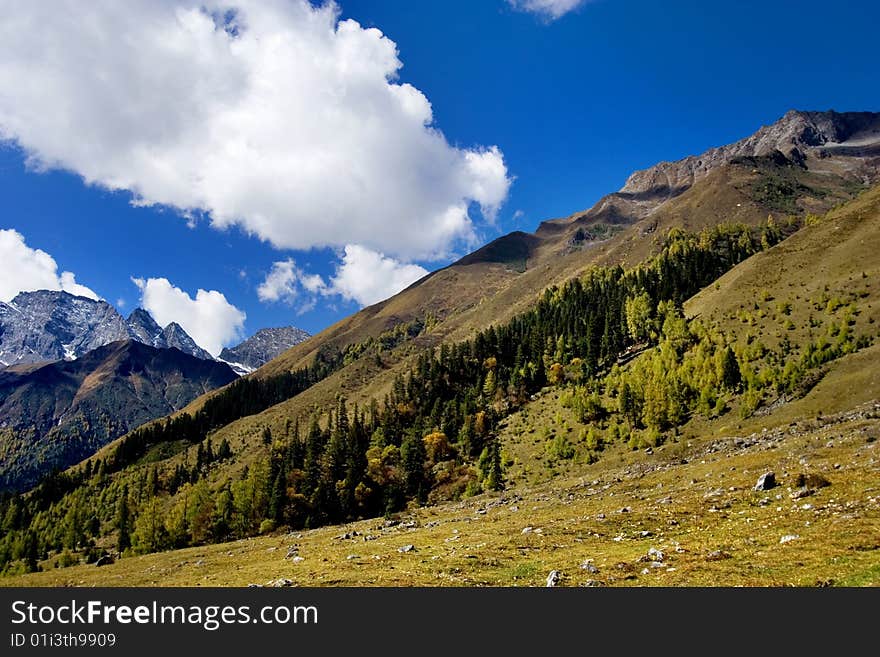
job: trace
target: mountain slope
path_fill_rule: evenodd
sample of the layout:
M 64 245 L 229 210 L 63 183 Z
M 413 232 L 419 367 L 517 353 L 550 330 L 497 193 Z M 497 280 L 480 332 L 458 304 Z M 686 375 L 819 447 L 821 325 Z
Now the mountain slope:
M 199 395 L 230 382 L 236 377 L 227 365 L 194 357 L 175 349 L 158 349 L 133 341 L 118 341 L 98 348 L 73 361 L 60 361 L 40 366 L 17 366 L 0 372 L 0 490 L 25 488 L 31 485 L 52 468 L 64 468 L 90 455 L 106 443 L 145 422 L 177 410 Z
M 771 243 L 799 227 L 808 211 L 817 212 L 853 197 L 864 185 L 854 172 L 872 168 L 871 152 L 843 146 L 844 154 L 792 156 L 775 151 L 765 154 L 736 153 L 670 196 L 658 188 L 639 193 L 637 210 L 631 197 L 611 195 L 588 211 L 543 224 L 534 235 L 519 234 L 503 237 L 458 263 L 426 277 L 389 300 L 366 309 L 292 349 L 224 392 L 209 395 L 188 406 L 187 412 L 208 408 L 204 416 L 179 415 L 168 442 L 158 424 L 104 449 L 91 461 L 121 472 L 99 491 L 107 506 L 114 507 L 123 481 L 135 487 L 154 463 L 160 487 L 168 495 L 140 513 L 177 508 L 181 487 L 195 480 L 222 497 L 228 490 L 236 501 L 249 490 L 267 490 L 262 502 L 271 508 L 268 498 L 284 500 L 296 522 L 326 522 L 326 516 L 310 516 L 313 511 L 341 514 L 376 513 L 375 489 L 394 492 L 397 473 L 407 463 L 406 495 L 416 499 L 461 495 L 469 482 L 487 482 L 500 457 L 499 450 L 479 452 L 499 443 L 484 430 L 498 420 L 500 445 L 516 445 L 506 431 L 516 419 L 504 420 L 504 413 L 529 399 L 511 386 L 515 344 L 504 343 L 505 361 L 491 357 L 494 341 L 540 316 L 555 327 L 569 326 L 566 336 L 538 333 L 519 342 L 532 355 L 545 351 L 544 375 L 598 376 L 627 344 L 620 336 L 629 318 L 604 316 L 605 327 L 588 327 L 590 317 L 606 306 L 623 310 L 623 296 L 650 287 L 654 300 L 681 299 L 675 285 L 693 292 L 695 282 L 735 264 L 743 243 L 752 254 L 757 240 Z M 737 362 L 749 367 L 768 366 L 768 373 L 748 372 L 749 392 L 757 381 L 750 418 L 778 406 L 783 408 L 812 393 L 801 384 L 815 385 L 815 367 L 783 372 L 781 364 L 764 359 L 815 356 L 804 348 L 780 356 L 782 338 L 776 347 L 756 358 L 735 340 Z M 718 375 L 696 351 L 712 383 L 707 390 L 712 402 L 704 419 L 689 416 L 701 392 L 687 380 L 678 416 L 642 417 L 639 411 L 628 434 L 633 447 L 658 444 L 689 419 L 697 430 L 703 421 L 730 421 L 742 400 L 716 381 Z M 870 363 L 873 348 L 861 342 L 874 316 L 870 305 L 857 315 L 835 312 L 814 327 L 843 337 L 842 348 L 855 351 L 829 351 L 834 367 L 852 361 Z M 366 435 L 370 449 L 380 449 L 364 461 L 364 435 L 357 436 L 351 475 L 341 466 L 347 449 L 344 434 L 327 427 L 327 412 L 340 416 L 339 395 L 361 405 L 361 415 L 354 414 L 354 427 L 375 426 L 376 412 L 365 410 L 373 398 L 393 416 L 380 432 Z M 473 423 L 481 412 L 483 429 L 448 430 L 455 451 L 470 452 L 452 467 L 431 457 L 432 468 L 421 473 L 438 487 L 429 491 L 420 490 L 419 443 L 426 431 L 460 424 L 461 417 L 446 418 L 446 413 L 468 415 Z M 558 464 L 563 453 L 595 456 L 589 435 L 574 436 L 579 442 L 570 446 L 556 434 L 549 448 L 541 437 L 509 465 L 514 485 L 530 461 L 546 459 L 548 448 Z M 468 393 L 432 410 L 427 403 L 461 383 L 459 375 L 433 378 L 437 366 L 424 358 L 427 349 L 444 343 L 467 379 Z M 268 407 L 250 402 L 285 387 L 288 372 L 320 363 L 329 365 L 300 393 Z M 647 351 L 619 373 L 617 381 L 644 375 L 645 363 L 662 374 L 672 343 Z M 722 361 L 729 329 L 702 346 L 703 332 L 694 326 L 683 337 Z M 840 212 L 863 207 L 860 217 L 870 228 L 877 223 L 876 188 Z M 650 272 L 629 273 L 624 281 L 614 267 L 589 274 L 598 265 L 635 265 L 661 251 Z M 807 331 L 801 322 L 789 330 L 784 310 L 753 308 L 756 326 L 768 316 L 780 324 L 778 331 Z M 549 286 L 560 284 L 575 276 L 591 283 L 583 304 L 577 303 L 577 286 L 538 295 Z M 237 525 L 222 527 L 225 532 L 253 533 L 265 517 L 236 518 Z M 673 329 L 681 324 L 667 305 L 651 331 L 667 341 L 665 316 Z M 537 401 L 524 407 L 530 416 L 547 418 L 538 411 L 545 407 L 561 412 L 551 397 L 535 395 Z M 589 372 L 569 370 L 568 352 L 574 349 L 594 366 Z M 618 385 L 599 381 L 603 391 L 598 404 L 610 410 Z M 298 466 L 278 477 L 277 463 L 300 463 L 311 452 L 312 467 Z M 434 454 L 449 455 L 441 437 L 434 437 L 431 448 Z M 218 462 L 205 457 L 221 444 L 230 451 Z M 876 230 L 858 238 L 869 241 L 869 256 L 876 253 Z M 825 224 L 811 220 L 802 234 L 813 235 Z M 773 399 L 772 390 L 798 393 L 791 399 Z M 719 227 L 730 220 L 751 225 L 753 229 Z M 397 508 L 406 498 L 390 497 L 385 510 Z M 724 248 L 718 253 L 699 250 L 714 241 Z M 604 288 L 613 294 L 589 312 Z M 531 371 L 530 392 L 540 387 L 541 378 Z M 521 314 L 538 306 L 543 314 L 522 318 Z M 821 252 L 805 263 L 807 270 L 821 260 Z M 845 302 L 837 310 L 856 302 L 845 288 Z M 490 439 L 471 443 L 473 430 Z M 249 415 L 233 413 L 243 400 Z M 490 325 L 505 329 L 502 333 L 483 331 Z M 310 488 L 309 478 L 322 480 L 319 488 Z M 73 482 L 83 475 L 82 468 L 72 471 Z M 827 168 L 804 165 L 813 158 Z M 322 420 L 306 430 L 313 414 Z M 176 453 L 168 458 L 164 445 L 171 445 Z M 702 236 L 671 230 L 706 231 Z M 521 324 L 504 325 L 517 314 Z M 572 315 L 585 323 L 565 324 Z M 322 455 L 319 468 L 313 468 L 315 455 Z M 400 425 L 417 417 L 422 424 Z M 777 212 L 777 221 L 768 221 L 767 214 Z M 590 348 L 603 351 L 598 361 Z M 560 313 L 554 314 L 554 303 L 561 303 Z M 823 359 L 828 345 L 818 347 Z M 708 335 L 721 329 L 710 325 Z M 604 423 L 598 431 L 612 432 Z M 387 393 L 389 404 L 380 404 Z
M 325 585 L 542 585 L 551 569 L 561 571 L 562 585 L 847 585 L 876 585 L 880 580 L 876 559 L 879 500 L 876 489 L 880 430 L 880 343 L 826 361 L 820 379 L 801 396 L 780 401 L 768 387 L 764 405 L 747 418 L 740 413 L 743 395 L 730 394 L 729 408 L 707 419 L 696 414 L 659 445 L 635 451 L 624 442 L 607 442 L 596 462 L 584 457 L 593 450 L 572 433 L 573 457 L 558 456 L 555 437 L 584 424 L 561 398 L 571 387 L 549 388 L 501 425 L 508 474 L 507 490 L 408 511 L 389 520 L 367 519 L 340 526 L 272 534 L 252 541 L 203 546 L 123 560 L 105 568 L 78 566 L 10 580 L 16 585 L 243 585 L 278 580 Z M 737 353 L 761 343 L 773 351 L 789 336 L 795 356 L 812 341 L 844 331 L 878 336 L 880 313 L 880 191 L 879 186 L 772 247 L 740 263 L 685 303 L 686 314 L 709 329 L 730 336 Z M 755 481 L 766 471 L 774 471 L 779 485 L 771 491 L 754 491 Z M 656 349 L 644 352 L 621 368 L 627 373 L 655 355 Z
M 306 340 L 311 336 L 306 332 L 296 327 L 282 327 L 261 329 L 248 339 L 233 347 L 223 349 L 219 355 L 219 359 L 230 364 L 237 373 L 241 375 L 250 373 L 276 357 L 284 351 Z
M 173 323 L 162 329 L 145 310 L 137 308 L 126 321 L 114 308 L 104 301 L 75 296 L 63 291 L 40 290 L 20 293 L 8 304 L 0 302 L 0 367 L 77 358 L 97 348 L 115 341 L 132 339 L 154 347 L 174 347 L 198 358 L 211 359 L 210 354 L 196 344 L 179 325 Z
M 436 334 L 460 337 L 495 322 L 504 321 L 523 309 L 547 286 L 567 280 L 594 263 L 638 263 L 657 248 L 656 238 L 675 225 L 694 230 L 724 222 L 761 223 L 772 213 L 782 220 L 787 214 L 822 213 L 880 179 L 880 113 L 862 112 L 848 113 L 791 111 L 774 123 L 735 144 L 634 173 L 620 191 L 601 198 L 591 209 L 542 223 L 534 234 L 518 232 L 502 237 L 444 269 L 433 272 L 394 297 L 367 308 L 320 333 L 306 344 L 298 345 L 261 369 L 258 375 L 268 375 L 308 364 L 320 348 L 341 348 L 410 321 L 432 315 Z

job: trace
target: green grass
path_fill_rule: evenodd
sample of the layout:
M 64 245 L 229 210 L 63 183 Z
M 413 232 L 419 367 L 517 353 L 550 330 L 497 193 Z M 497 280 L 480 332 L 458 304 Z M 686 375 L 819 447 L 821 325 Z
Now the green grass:
M 754 436 L 754 446 L 737 449 L 730 440 L 715 436 L 689 439 L 655 449 L 653 456 L 613 446 L 601 461 L 543 485 L 518 487 L 498 495 L 487 495 L 415 510 L 400 517 L 415 526 L 384 527 L 380 518 L 350 524 L 123 559 L 103 568 L 83 565 L 1 580 L 3 585 L 240 586 L 286 577 L 301 585 L 361 585 L 542 586 L 550 570 L 561 570 L 564 585 L 578 585 L 592 579 L 619 586 L 789 585 L 812 586 L 829 581 L 849 585 L 880 585 L 880 540 L 880 441 L 868 442 L 868 436 L 880 434 L 879 417 L 827 418 L 821 422 L 804 421 L 789 435 L 789 425 Z M 823 473 L 833 484 L 804 499 L 791 500 L 791 490 L 798 472 Z M 751 491 L 756 479 L 765 470 L 775 470 L 782 486 L 765 494 Z M 641 574 L 647 564 L 638 560 L 653 546 L 665 552 L 664 566 Z M 304 560 L 295 564 L 285 557 L 289 545 L 297 545 Z M 579 568 L 589 558 L 601 571 L 593 575 Z M 707 560 L 716 549 L 731 555 L 729 559 Z M 335 538 L 348 530 L 361 532 L 353 540 Z M 785 534 L 798 534 L 799 538 L 787 544 L 778 543 Z M 397 549 L 410 543 L 417 548 L 404 554 Z M 879 415 L 871 404 L 863 412 Z

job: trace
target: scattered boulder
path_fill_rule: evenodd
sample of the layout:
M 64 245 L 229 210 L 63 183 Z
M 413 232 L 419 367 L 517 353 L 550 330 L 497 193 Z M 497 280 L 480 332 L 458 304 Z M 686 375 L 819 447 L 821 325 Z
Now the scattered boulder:
M 664 553 L 660 550 L 653 547 L 648 550 L 647 555 L 650 560 L 657 562 L 663 562 L 665 558 Z
M 289 546 L 285 558 L 289 559 L 297 557 L 299 548 L 295 545 L 291 545 L 293 546 Z
M 785 544 L 791 542 L 800 538 L 799 535 L 793 534 L 789 534 L 791 535 L 785 535 L 781 537 L 779 543 L 781 544 Z
M 604 581 L 591 579 L 584 582 L 583 587 L 602 587 L 606 585 Z
M 278 578 L 278 579 L 267 582 L 266 586 L 278 588 L 287 587 L 292 587 L 294 584 L 292 580 L 285 578 Z
M 548 575 L 546 582 L 546 587 L 553 587 L 557 586 L 561 579 L 562 575 L 560 571 L 556 570 L 552 570 Z
M 521 532 L 523 535 L 532 533 L 534 530 L 534 528 L 530 526 L 526 526 L 528 527 L 523 528 Z
M 361 558 L 360 555 L 354 554 L 350 554 L 345 558 L 348 560 L 356 560 Z
M 759 477 L 754 488 L 755 491 L 767 491 L 777 486 L 777 484 L 774 472 L 768 471 Z
M 295 563 L 299 563 L 304 561 L 305 559 L 301 556 L 296 556 L 292 558 L 292 562 Z
M 335 540 L 349 540 L 354 538 L 360 535 L 360 532 L 356 531 L 349 531 L 334 537 Z
M 803 498 L 814 494 L 816 492 L 812 489 L 804 486 L 797 489 L 790 494 L 790 498 L 795 500 Z
M 95 561 L 95 566 L 99 567 L 107 565 L 114 563 L 114 558 L 109 554 L 104 554 Z
M 411 544 L 408 544 L 398 548 L 398 552 L 402 553 L 406 553 L 411 552 L 416 550 L 415 546 Z
M 711 552 L 706 555 L 705 560 L 711 562 L 724 560 L 732 558 L 730 554 L 722 550 L 718 549 Z
M 595 566 L 592 559 L 586 559 L 580 566 L 580 568 L 592 574 L 596 574 L 600 572 L 598 567 Z

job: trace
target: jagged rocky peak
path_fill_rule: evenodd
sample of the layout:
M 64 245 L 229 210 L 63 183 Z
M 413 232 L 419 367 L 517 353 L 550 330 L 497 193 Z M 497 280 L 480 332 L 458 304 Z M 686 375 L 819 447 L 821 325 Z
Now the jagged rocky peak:
M 185 353 L 207 360 L 211 360 L 212 356 L 205 350 L 200 347 L 186 332 L 178 323 L 172 322 L 165 327 L 162 331 L 162 336 L 164 340 L 164 346 L 170 348 L 176 348 Z
M 304 341 L 311 337 L 308 333 L 296 327 L 265 328 L 258 331 L 251 337 L 235 347 L 226 348 L 220 353 L 219 358 L 230 364 L 237 373 L 242 374 L 250 373 L 291 347 Z
M 155 346 L 163 339 L 163 330 L 148 312 L 141 308 L 137 308 L 131 313 L 126 321 L 133 338 L 142 343 Z
M 794 163 L 804 165 L 811 156 L 820 159 L 832 155 L 854 158 L 878 158 L 880 145 L 880 113 L 872 112 L 799 111 L 791 110 L 773 124 L 761 128 L 751 136 L 728 145 L 710 149 L 701 155 L 691 156 L 672 162 L 661 162 L 650 168 L 634 172 L 620 191 L 624 194 L 643 195 L 662 190 L 674 195 L 688 188 L 697 180 L 736 157 L 772 156 L 778 152 Z M 873 169 L 876 174 L 877 167 L 875 162 Z
M 108 343 L 130 339 L 159 348 L 175 347 L 188 354 L 199 358 L 210 359 L 210 354 L 196 344 L 178 324 L 170 325 L 163 330 L 144 309 L 136 309 L 126 321 L 108 302 L 74 295 L 61 291 L 40 290 L 20 293 L 9 303 L 0 303 L 0 367 L 12 365 L 75 359 Z
M 0 312 L 0 360 L 8 365 L 16 363 L 31 363 L 74 358 L 105 344 L 128 338 L 128 329 L 125 321 L 112 306 L 102 300 L 95 300 L 59 291 L 40 290 L 20 293 Z

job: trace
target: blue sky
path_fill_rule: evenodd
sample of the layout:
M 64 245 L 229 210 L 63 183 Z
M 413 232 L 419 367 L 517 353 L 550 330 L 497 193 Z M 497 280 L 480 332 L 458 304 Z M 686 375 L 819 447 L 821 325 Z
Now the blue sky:
M 874 30 L 880 22 L 878 3 L 756 2 L 725 3 L 595 0 L 555 17 L 503 0 L 420 2 L 341 0 L 336 18 L 295 0 L 267 2 L 277 14 L 262 16 L 245 0 L 222 3 L 239 7 L 237 18 L 210 17 L 221 37 L 205 36 L 197 14 L 173 13 L 173 4 L 93 2 L 93 29 L 143 36 L 142 55 L 62 28 L 82 5 L 71 3 L 20 3 L 0 33 L 0 132 L 8 139 L 0 150 L 0 196 L 4 204 L 0 229 L 15 229 L 24 245 L 7 239 L 23 258 L 39 248 L 77 281 L 127 313 L 145 301 L 160 321 L 176 319 L 210 350 L 261 327 L 294 324 L 314 333 L 385 293 L 450 260 L 510 229 L 533 230 L 541 220 L 574 213 L 621 186 L 631 171 L 736 140 L 777 119 L 789 109 L 880 110 L 880 92 Z M 247 41 L 281 24 L 290 43 L 268 54 Z M 392 41 L 401 65 L 390 100 L 382 73 L 395 70 Z M 1 272 L 11 290 L 22 276 L 20 267 Z M 172 30 L 180 50 L 168 55 L 165 30 Z M 255 89 L 263 79 L 270 87 L 243 99 L 241 88 Z M 326 28 L 338 20 L 345 22 L 344 39 Z M 179 8 L 193 10 L 214 4 L 180 1 Z

